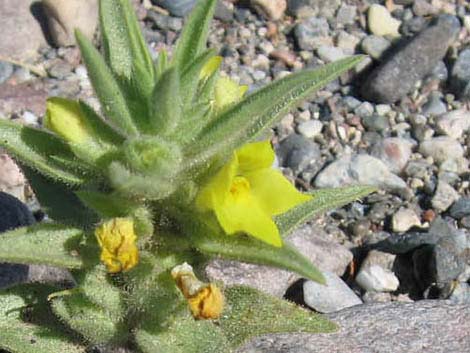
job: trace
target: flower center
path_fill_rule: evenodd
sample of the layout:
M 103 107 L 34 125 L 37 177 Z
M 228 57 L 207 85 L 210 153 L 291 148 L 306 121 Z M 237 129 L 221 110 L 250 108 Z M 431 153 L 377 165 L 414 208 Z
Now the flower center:
M 250 184 L 248 180 L 244 177 L 240 176 L 235 176 L 231 185 L 230 189 L 230 193 L 231 193 L 233 197 L 238 198 L 249 193 L 250 189 Z

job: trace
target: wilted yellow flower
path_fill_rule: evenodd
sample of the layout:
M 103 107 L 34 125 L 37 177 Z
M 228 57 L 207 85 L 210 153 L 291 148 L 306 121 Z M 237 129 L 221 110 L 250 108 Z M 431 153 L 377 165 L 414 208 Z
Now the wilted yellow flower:
M 57 97 L 47 99 L 47 109 L 44 121 L 44 126 L 50 130 L 56 133 L 69 142 L 76 143 L 83 143 L 87 142 L 92 138 L 91 134 L 82 117 L 82 112 L 79 103 L 75 101 Z
M 134 225 L 133 220 L 126 218 L 115 218 L 101 224 L 95 231 L 95 234 L 102 251 L 100 258 L 107 268 L 109 273 L 115 273 L 132 269 L 138 262 L 138 249 L 135 243 L 137 237 L 134 231 Z
M 219 318 L 223 310 L 224 304 L 224 298 L 220 289 L 213 283 L 206 284 L 197 279 L 190 264 L 184 263 L 184 264 L 177 266 L 172 270 L 171 274 L 179 288 L 188 302 L 190 310 L 194 318 L 199 319 L 215 319 Z
M 222 61 L 222 57 L 220 56 L 215 56 L 210 59 L 206 63 L 201 70 L 200 75 L 200 80 L 205 80 L 207 79 L 218 70 L 220 66 Z
M 201 211 L 213 210 L 223 230 L 228 234 L 234 234 L 238 232 L 243 232 L 274 246 L 281 247 L 282 243 L 278 228 L 271 217 L 280 214 L 312 198 L 311 196 L 300 193 L 279 171 L 272 168 L 275 156 L 269 140 L 247 144 L 235 151 L 231 159 L 200 191 L 196 199 L 196 206 Z

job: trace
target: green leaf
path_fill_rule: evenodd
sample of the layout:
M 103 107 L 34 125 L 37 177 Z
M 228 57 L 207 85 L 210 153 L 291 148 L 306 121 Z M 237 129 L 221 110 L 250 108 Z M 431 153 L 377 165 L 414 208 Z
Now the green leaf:
M 68 268 L 74 269 L 82 267 L 83 264 L 81 258 L 73 253 L 75 251 L 79 249 L 79 243 L 83 234 L 83 230 L 66 227 L 61 225 L 45 224 L 40 224 L 29 227 L 25 227 L 4 233 L 2 233 L 0 240 L 0 262 L 18 263 L 27 264 L 40 264 Z
M 245 143 L 253 140 L 285 115 L 292 107 L 308 97 L 320 88 L 360 62 L 364 58 L 361 56 L 351 56 L 314 70 L 298 72 L 276 81 L 251 94 L 219 116 L 201 132 L 200 136 L 195 143 L 188 146 L 187 154 L 194 157 L 194 163 L 203 163 L 217 154 L 233 150 Z
M 165 49 L 161 49 L 158 54 L 158 55 L 155 66 L 156 68 L 156 74 L 157 78 L 160 78 L 163 73 L 167 70 L 168 66 L 168 54 L 166 50 Z
M 139 206 L 136 201 L 134 202 L 125 197 L 111 193 L 102 193 L 94 191 L 77 191 L 75 193 L 84 204 L 100 214 L 103 218 L 124 217 L 129 215 L 132 210 Z
M 278 248 L 248 236 L 240 235 L 227 235 L 220 231 L 216 231 L 212 229 L 200 222 L 192 222 L 191 230 L 188 232 L 196 249 L 205 254 L 240 261 L 272 266 L 282 268 L 290 271 L 295 272 L 304 277 L 324 285 L 325 281 L 322 274 L 308 259 L 285 241 L 283 247 Z
M 42 130 L 13 123 L 4 119 L 0 119 L 0 147 L 4 148 L 13 156 L 19 159 L 23 163 L 54 180 L 58 180 L 71 185 L 80 185 L 85 181 L 84 176 L 74 171 L 61 168 L 52 158 L 55 156 L 69 162 L 73 165 L 76 158 L 71 151 L 67 144 L 56 136 Z M 76 170 L 81 169 L 77 166 Z
M 76 38 L 80 48 L 81 53 L 87 69 L 90 80 L 94 88 L 96 94 L 100 100 L 102 109 L 106 117 L 110 119 L 115 125 L 118 128 L 124 133 L 131 136 L 138 136 L 138 131 L 133 121 L 124 97 L 119 85 L 113 75 L 111 71 L 100 54 L 90 41 L 82 34 L 77 29 L 76 34 Z
M 153 132 L 155 132 L 161 136 L 165 136 L 175 130 L 182 117 L 182 105 L 180 93 L 180 81 L 178 72 L 174 69 L 169 69 L 162 75 L 154 89 L 153 96 L 153 109 L 150 123 Z
M 290 234 L 295 228 L 309 220 L 315 215 L 332 209 L 341 207 L 351 202 L 366 196 L 371 193 L 377 191 L 377 187 L 367 186 L 352 186 L 348 187 L 321 189 L 315 190 L 310 193 L 313 197 L 311 200 L 303 203 L 283 214 L 275 217 L 275 221 L 282 236 L 284 237 Z
M 137 330 L 135 334 L 136 343 L 143 353 L 220 353 L 227 352 L 228 342 L 219 328 L 210 321 L 202 320 L 197 321 L 191 317 L 187 316 L 185 317 L 179 317 L 167 327 L 162 327 L 156 332 L 151 332 L 141 329 Z
M 36 196 L 40 203 L 43 210 L 47 213 L 49 217 L 61 223 L 87 229 L 93 226 L 99 219 L 93 211 L 85 206 L 75 194 L 73 190 L 66 185 L 52 181 L 36 172 L 32 169 L 24 166 L 22 169 L 34 191 Z
M 99 264 L 87 272 L 79 282 L 79 291 L 89 300 L 107 313 L 108 315 L 116 320 L 123 318 L 125 314 L 125 306 L 123 300 L 121 291 L 110 282 L 110 277 L 103 265 Z
M 235 348 L 241 345 L 249 339 L 260 335 L 272 333 L 297 333 L 301 332 L 308 333 L 327 333 L 337 331 L 336 325 L 318 314 L 306 310 L 292 303 L 262 293 L 252 288 L 240 286 L 234 286 L 225 290 L 226 304 L 227 309 L 223 314 L 219 323 L 220 327 L 230 342 L 231 346 Z
M 79 333 L 88 340 L 96 344 L 125 342 L 128 335 L 128 330 L 124 321 L 118 320 L 104 310 L 91 303 L 84 295 L 76 291 L 70 293 L 60 297 L 56 297 L 52 299 L 52 308 L 54 313 L 66 324 L 75 331 Z
M 216 51 L 214 49 L 210 49 L 203 52 L 199 57 L 195 58 L 185 71 L 181 74 L 181 92 L 183 96 L 182 100 L 185 107 L 191 104 L 196 93 L 197 93 L 198 83 L 199 85 L 201 71 L 205 64 L 215 55 Z
M 0 350 L 4 349 L 12 353 L 85 353 L 85 347 L 81 346 L 71 337 L 64 333 L 64 329 L 52 316 L 48 309 L 47 295 L 55 290 L 53 287 L 35 284 L 29 284 L 11 288 L 5 291 L 0 292 Z
M 180 71 L 180 72 L 186 69 L 191 62 L 203 52 L 206 48 L 207 39 L 210 23 L 212 19 L 217 1 L 215 0 L 199 0 L 189 17 L 182 32 L 177 44 L 172 62 Z
M 174 140 L 179 142 L 183 145 L 193 140 L 204 127 L 207 123 L 210 118 L 211 106 L 210 102 L 203 102 L 194 105 L 187 111 L 184 114 L 185 117 L 184 122 L 184 126 L 181 126 L 181 128 L 175 129 L 173 133 L 169 137 L 170 140 Z

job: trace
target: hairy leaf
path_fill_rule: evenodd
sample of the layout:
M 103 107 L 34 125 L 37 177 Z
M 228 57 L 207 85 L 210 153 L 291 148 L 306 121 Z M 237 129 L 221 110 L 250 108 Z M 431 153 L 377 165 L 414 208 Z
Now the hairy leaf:
M 94 191 L 78 191 L 75 193 L 84 204 L 98 213 L 104 218 L 123 217 L 129 215 L 130 212 L 138 206 L 138 204 L 133 202 L 127 198 L 114 194 L 106 193 L 102 193 Z
M 311 200 L 303 203 L 283 214 L 275 217 L 275 221 L 282 236 L 284 237 L 290 234 L 293 230 L 313 217 L 313 216 L 335 208 L 341 207 L 351 202 L 359 199 L 378 190 L 374 187 L 370 186 L 350 186 L 350 187 L 319 189 L 310 193 L 313 197 Z
M 126 134 L 133 136 L 138 135 L 138 131 L 129 112 L 129 110 L 120 87 L 103 58 L 98 51 L 88 39 L 77 30 L 76 33 L 76 38 L 80 48 L 81 53 L 87 69 L 90 80 L 101 103 L 101 107 L 106 117 L 110 119 L 115 125 L 119 129 Z
M 74 185 L 80 185 L 85 181 L 83 175 L 78 174 L 79 167 L 74 170 L 61 168 L 60 165 L 51 158 L 55 156 L 69 162 L 73 167 L 75 157 L 67 145 L 60 139 L 56 136 L 42 130 L 13 123 L 0 118 L 0 147 L 4 148 L 13 156 L 21 160 L 21 162 L 42 174 L 54 180 L 59 180 L 67 184 Z
M 283 247 L 278 248 L 248 236 L 240 235 L 227 235 L 222 232 L 210 228 L 202 223 L 198 223 L 194 222 L 189 233 L 196 249 L 205 254 L 213 256 L 218 256 L 229 259 L 251 263 L 273 266 L 295 272 L 304 277 L 322 284 L 325 283 L 322 273 L 303 255 L 292 246 L 285 242 Z
M 47 224 L 40 224 L 32 226 L 20 228 L 9 232 L 3 233 L 0 239 L 0 261 L 4 262 L 30 264 L 41 264 L 69 268 L 80 268 L 82 265 L 82 261 L 79 256 L 72 254 L 79 248 L 78 244 L 83 234 L 82 230 L 59 225 Z
M 79 333 L 88 340 L 96 344 L 105 343 L 124 342 L 127 338 L 127 328 L 124 322 L 118 320 L 107 312 L 91 303 L 84 295 L 76 291 L 72 291 L 71 294 L 67 294 L 60 297 L 56 297 L 52 299 L 52 308 L 54 313 L 66 324 Z
M 71 337 L 66 334 L 64 329 L 52 316 L 48 309 L 47 295 L 55 290 L 53 287 L 35 284 L 28 284 L 19 286 L 0 292 L 0 350 L 4 349 L 12 353 L 50 353 L 54 352 L 67 353 L 85 353 L 85 347 L 81 346 Z
M 203 320 L 197 321 L 189 316 L 183 317 L 179 317 L 169 326 L 159 328 L 157 332 L 152 332 L 144 330 L 137 330 L 135 335 L 137 344 L 143 353 L 220 353 L 227 352 L 228 342 L 219 328 L 210 321 Z
M 225 295 L 227 303 L 227 309 L 221 318 L 219 323 L 220 327 L 230 342 L 231 346 L 235 348 L 239 346 L 251 338 L 264 334 L 273 333 L 303 332 L 308 333 L 328 333 L 337 330 L 336 325 L 319 315 L 301 308 L 294 304 L 281 299 L 275 298 L 251 288 L 242 286 L 234 286 L 225 290 Z
M 268 129 L 296 104 L 313 94 L 317 90 L 360 62 L 363 56 L 355 56 L 346 58 L 313 70 L 295 73 L 274 82 L 249 95 L 219 116 L 201 132 L 200 137 L 196 142 L 188 147 L 187 155 L 195 157 L 194 163 L 202 163 L 217 154 L 232 150 L 254 139 Z
M 212 19 L 217 1 L 215 0 L 199 0 L 189 17 L 176 46 L 175 53 L 172 62 L 181 71 L 185 70 L 194 58 L 198 57 L 206 48 L 207 37 L 210 23 Z
M 72 189 L 66 185 L 52 181 L 36 172 L 32 169 L 24 166 L 22 169 L 34 191 L 43 209 L 50 217 L 56 221 L 64 224 L 87 229 L 93 226 L 99 220 L 96 213 L 92 210 L 84 205 L 76 195 Z

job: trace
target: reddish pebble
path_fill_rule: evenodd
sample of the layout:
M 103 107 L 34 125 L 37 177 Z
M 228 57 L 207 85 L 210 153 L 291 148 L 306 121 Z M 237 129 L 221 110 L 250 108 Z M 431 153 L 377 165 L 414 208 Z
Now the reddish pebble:
M 436 215 L 434 211 L 431 209 L 429 209 L 424 212 L 422 216 L 423 221 L 427 222 L 431 222 L 435 219 Z

